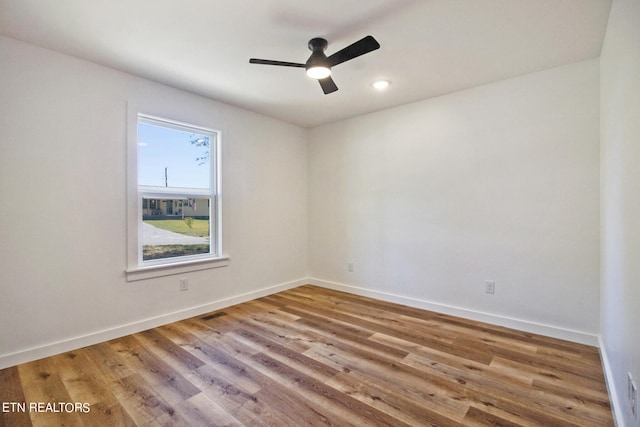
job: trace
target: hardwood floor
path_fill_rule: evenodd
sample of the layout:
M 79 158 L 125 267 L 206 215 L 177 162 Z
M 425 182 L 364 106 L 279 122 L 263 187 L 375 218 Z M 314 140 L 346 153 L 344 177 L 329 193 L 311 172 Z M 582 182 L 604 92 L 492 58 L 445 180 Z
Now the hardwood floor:
M 259 425 L 292 426 L 313 425 L 470 426 L 613 426 L 612 416 L 597 348 L 590 347 L 316 287 L 304 286 L 194 318 L 0 371 L 0 426 L 104 426 L 165 425 L 186 426 Z

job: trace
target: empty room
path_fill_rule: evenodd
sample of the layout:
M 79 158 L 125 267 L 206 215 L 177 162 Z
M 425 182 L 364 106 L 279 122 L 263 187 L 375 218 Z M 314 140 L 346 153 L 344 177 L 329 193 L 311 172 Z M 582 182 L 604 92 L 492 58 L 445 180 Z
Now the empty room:
M 443 0 L 296 1 L 142 0 L 82 1 L 0 0 L 0 426 L 257 426 L 346 425 L 427 426 L 640 426 L 637 388 L 640 381 L 640 195 L 640 3 L 636 0 Z

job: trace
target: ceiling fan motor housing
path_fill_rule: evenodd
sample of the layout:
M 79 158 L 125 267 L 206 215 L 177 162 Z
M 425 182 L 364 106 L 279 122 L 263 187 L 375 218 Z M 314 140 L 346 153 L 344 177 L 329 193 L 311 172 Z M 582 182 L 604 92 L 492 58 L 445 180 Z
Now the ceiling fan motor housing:
M 312 53 L 305 65 L 307 70 L 314 67 L 321 67 L 330 69 L 331 68 L 328 63 L 326 54 L 323 52 L 327 49 L 328 44 L 327 40 L 322 38 L 314 38 L 309 41 L 308 46 Z

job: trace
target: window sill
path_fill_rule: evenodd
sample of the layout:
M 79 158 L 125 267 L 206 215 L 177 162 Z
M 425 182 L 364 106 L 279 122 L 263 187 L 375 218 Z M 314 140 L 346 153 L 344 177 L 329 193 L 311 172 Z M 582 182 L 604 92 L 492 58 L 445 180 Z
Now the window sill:
M 173 275 L 214 268 L 225 267 L 229 265 L 230 261 L 229 257 L 222 257 L 218 258 L 187 261 L 161 265 L 154 265 L 130 268 L 126 270 L 127 282 L 142 280 L 159 277 Z

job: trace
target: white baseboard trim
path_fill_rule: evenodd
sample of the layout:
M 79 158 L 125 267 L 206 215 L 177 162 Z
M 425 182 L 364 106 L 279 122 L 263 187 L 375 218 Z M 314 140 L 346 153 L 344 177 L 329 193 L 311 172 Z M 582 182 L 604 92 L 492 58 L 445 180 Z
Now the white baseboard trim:
M 624 408 L 616 392 L 616 385 L 614 380 L 614 376 L 604 343 L 601 336 L 598 336 L 599 348 L 605 379 L 615 425 L 617 427 L 624 426 L 624 422 L 619 415 L 623 413 Z
M 201 305 L 154 317 L 83 335 L 7 354 L 0 355 L 0 369 L 6 368 L 88 346 L 178 321 L 262 297 L 309 283 L 305 278 L 294 281 L 272 286 L 222 299 Z
M 433 311 L 524 331 L 599 347 L 598 336 L 587 333 L 565 329 L 467 309 L 389 293 L 309 277 L 225 298 L 205 304 L 91 333 L 6 354 L 0 355 L 0 370 L 9 367 L 106 341 L 185 319 L 279 292 L 306 284 L 310 284 L 331 289 Z M 605 374 L 609 379 L 610 375 L 605 364 Z
M 313 278 L 309 278 L 308 283 L 318 286 L 354 294 L 378 299 L 441 313 L 506 327 L 518 330 L 570 341 L 598 347 L 598 335 L 528 321 L 482 312 L 467 309 L 389 293 Z

